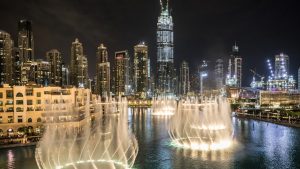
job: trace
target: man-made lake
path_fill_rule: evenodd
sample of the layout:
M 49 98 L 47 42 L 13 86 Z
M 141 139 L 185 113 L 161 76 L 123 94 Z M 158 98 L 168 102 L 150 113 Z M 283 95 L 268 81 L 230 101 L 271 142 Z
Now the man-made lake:
M 287 127 L 259 121 L 232 118 L 234 130 L 234 146 L 228 150 L 208 153 L 204 152 L 185 150 L 180 149 L 170 146 L 170 141 L 167 128 L 169 120 L 167 117 L 151 116 L 149 111 L 136 111 L 129 113 L 129 125 L 138 140 L 139 148 L 139 152 L 135 164 L 135 168 L 140 169 L 196 169 L 205 168 L 209 169 L 216 168 L 229 169 L 233 168 L 248 169 L 260 169 L 271 168 L 278 169 L 287 169 L 300 168 L 300 129 Z M 0 169 L 37 169 L 37 167 L 34 156 L 35 147 L 17 147 L 19 148 L 0 149 Z

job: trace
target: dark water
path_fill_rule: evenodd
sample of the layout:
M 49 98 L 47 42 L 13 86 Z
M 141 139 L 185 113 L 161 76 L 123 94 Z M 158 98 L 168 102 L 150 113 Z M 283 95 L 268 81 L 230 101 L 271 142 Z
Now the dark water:
M 129 120 L 129 124 L 138 140 L 139 146 L 139 153 L 135 164 L 135 168 L 142 169 L 200 169 L 205 168 L 209 169 L 216 168 L 229 169 L 233 168 L 248 169 L 263 169 L 267 168 L 274 169 L 293 169 L 300 168 L 300 129 L 286 127 L 269 123 L 250 120 L 242 120 L 233 118 L 233 125 L 235 130 L 234 137 L 235 142 L 233 148 L 225 151 L 210 153 L 204 153 L 178 149 L 170 146 L 170 142 L 167 130 L 168 118 L 158 117 L 151 116 L 149 112 L 136 110 L 130 113 Z M 34 147 L 20 147 L 22 148 L 0 149 L 0 169 L 37 169 L 34 157 Z

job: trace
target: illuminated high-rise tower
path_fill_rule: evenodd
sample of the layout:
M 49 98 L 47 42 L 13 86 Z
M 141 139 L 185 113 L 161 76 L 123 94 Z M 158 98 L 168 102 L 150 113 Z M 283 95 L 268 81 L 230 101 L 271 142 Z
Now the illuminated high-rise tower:
M 130 57 L 129 59 L 128 51 L 126 50 L 122 51 L 115 52 L 115 56 L 114 75 L 114 91 L 115 95 L 129 95 L 131 89 L 129 75 L 130 77 L 129 62 Z
M 88 62 L 86 57 L 83 53 L 83 49 L 82 42 L 81 44 L 77 38 L 76 38 L 74 42 L 72 42 L 71 50 L 71 54 L 70 73 L 70 81 L 71 85 L 73 85 L 77 87 L 82 87 L 87 88 L 89 87 L 88 82 Z
M 96 79 L 96 93 L 102 96 L 103 97 L 109 96 L 110 94 L 110 63 L 108 60 L 108 54 L 107 47 L 106 47 L 102 44 L 100 44 L 97 49 L 97 63 L 96 68 L 97 72 Z
M 298 89 L 300 92 L 300 68 L 299 66 L 298 73 Z
M 149 67 L 148 54 L 148 48 L 145 44 L 144 42 L 143 42 L 135 46 L 134 47 L 134 76 L 133 78 L 134 82 L 134 86 L 136 94 L 137 97 L 142 98 L 146 98 L 148 89 L 148 73 L 150 73 L 149 70 L 148 65 Z
M 0 84 L 5 84 L 3 83 L 12 84 L 12 65 L 12 50 L 13 42 L 10 35 L 6 32 L 0 30 Z
M 182 96 L 187 96 L 187 94 L 188 94 L 190 90 L 190 86 L 189 71 L 189 66 L 187 62 L 185 61 L 183 61 L 180 68 L 179 85 L 179 94 Z
M 31 21 L 25 20 L 20 20 L 18 24 L 18 46 L 20 50 L 20 58 L 21 62 L 33 61 L 34 59 L 34 43 L 33 38 L 32 25 Z
M 231 58 L 229 60 L 228 69 L 228 73 L 226 79 L 226 85 L 234 87 L 241 87 L 242 83 L 242 59 L 239 53 L 239 47 L 235 44 L 232 48 Z
M 49 83 L 58 86 L 62 86 L 62 57 L 60 52 L 56 49 L 52 49 L 46 53 L 46 58 L 47 60 L 50 64 L 50 78 Z
M 224 66 L 223 61 L 222 59 L 218 59 L 216 60 L 215 69 L 215 81 L 216 89 L 221 89 L 223 87 L 224 83 Z
M 275 79 L 287 79 L 289 74 L 289 56 L 285 54 L 282 53 L 278 55 L 275 55 Z
M 174 77 L 175 71 L 174 73 L 173 46 L 174 48 L 173 41 L 173 21 L 168 8 L 168 1 L 167 1 L 165 6 L 162 1 L 160 1 L 161 7 L 161 13 L 159 17 L 158 16 L 157 31 L 157 71 L 158 75 L 157 84 L 157 93 L 160 95 L 170 96 L 174 95 L 175 91 Z

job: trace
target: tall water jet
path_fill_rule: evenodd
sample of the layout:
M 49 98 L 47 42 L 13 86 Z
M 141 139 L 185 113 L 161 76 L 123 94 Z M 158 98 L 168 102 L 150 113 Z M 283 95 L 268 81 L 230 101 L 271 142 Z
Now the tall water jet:
M 152 103 L 152 115 L 155 116 L 170 116 L 175 114 L 176 109 L 177 105 L 177 101 L 175 99 L 163 97 L 159 97 L 157 98 L 153 98 Z
M 230 106 L 226 98 L 217 97 L 215 98 L 209 98 L 203 99 L 200 103 L 197 98 L 192 99 L 182 100 L 179 102 L 177 110 L 175 114 L 172 118 L 169 125 L 169 134 L 173 143 L 170 143 L 174 146 L 187 149 L 207 151 L 224 149 L 230 147 L 232 143 L 232 138 L 233 130 L 230 113 Z
M 36 159 L 39 169 L 45 169 L 52 168 L 56 169 L 71 168 L 77 169 L 81 168 L 88 169 L 90 168 L 95 169 L 127 169 L 133 167 L 138 151 L 138 146 L 137 141 L 133 134 L 128 130 L 128 111 L 127 100 L 122 98 L 115 100 L 110 98 L 104 102 L 99 99 L 93 103 L 94 113 L 89 113 L 91 109 L 88 103 L 83 109 L 87 116 L 81 121 L 66 123 L 46 123 L 46 130 L 41 140 L 38 144 L 36 150 Z

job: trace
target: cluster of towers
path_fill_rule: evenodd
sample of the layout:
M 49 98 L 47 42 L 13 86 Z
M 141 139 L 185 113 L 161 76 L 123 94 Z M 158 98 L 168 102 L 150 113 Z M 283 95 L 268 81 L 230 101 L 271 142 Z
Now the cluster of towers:
M 112 94 L 117 95 L 135 95 L 140 98 L 146 98 L 151 96 L 151 89 L 152 81 L 150 75 L 150 61 L 148 57 L 148 48 L 144 42 L 140 43 L 134 47 L 134 55 L 132 60 L 127 50 L 115 52 L 114 63 L 112 68 L 108 58 L 108 51 L 104 44 L 100 44 L 97 48 L 96 54 L 97 56 L 97 61 L 95 65 L 96 69 L 96 77 L 92 80 L 89 78 L 88 67 L 89 66 L 87 57 L 84 53 L 83 45 L 77 38 L 72 42 L 71 47 L 70 61 L 68 67 L 64 64 L 61 52 L 56 49 L 52 49 L 46 52 L 45 60 L 39 59 L 34 59 L 34 45 L 32 26 L 31 21 L 25 20 L 20 20 L 18 28 L 18 46 L 15 47 L 12 39 L 9 33 L 0 30 L 0 84 L 19 85 L 38 84 L 36 85 L 47 86 L 51 85 L 56 86 L 66 86 L 70 85 L 81 88 L 90 88 L 93 92 L 102 96 L 108 96 Z
M 46 54 L 45 60 L 34 58 L 34 44 L 32 26 L 31 21 L 25 20 L 19 21 L 18 28 L 18 42 L 16 47 L 10 35 L 4 31 L 0 31 L 0 84 L 6 83 L 12 85 L 24 85 L 32 83 L 44 86 L 52 85 L 59 86 L 73 85 L 73 86 L 92 89 L 93 92 L 102 96 L 119 95 L 135 96 L 139 98 L 148 98 L 154 95 L 158 96 L 173 97 L 177 95 L 182 96 L 187 95 L 191 90 L 190 72 L 188 63 L 184 61 L 180 67 L 178 78 L 174 64 L 174 49 L 173 26 L 173 20 L 169 10 L 168 3 L 160 1 L 161 5 L 161 12 L 157 24 L 157 60 L 155 77 L 151 75 L 151 71 L 150 60 L 148 56 L 148 47 L 143 41 L 134 47 L 134 53 L 132 58 L 126 50 L 116 52 L 110 64 L 108 51 L 107 47 L 103 44 L 98 45 L 96 53 L 97 57 L 96 68 L 96 74 L 94 78 L 90 79 L 88 72 L 88 61 L 87 57 L 84 53 L 83 44 L 76 38 L 71 45 L 70 61 L 68 67 L 63 61 L 62 53 L 56 49 L 49 50 Z M 226 79 L 226 85 L 241 87 L 242 71 L 242 60 L 238 53 L 238 48 L 236 44 L 233 48 L 233 53 L 229 61 L 228 73 Z M 215 67 L 215 74 L 216 86 L 219 88 L 223 87 L 225 81 L 223 60 L 217 59 Z M 205 63 L 200 71 L 200 79 L 204 78 L 207 72 L 201 70 L 205 68 Z

